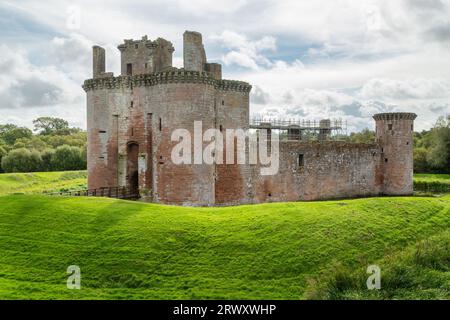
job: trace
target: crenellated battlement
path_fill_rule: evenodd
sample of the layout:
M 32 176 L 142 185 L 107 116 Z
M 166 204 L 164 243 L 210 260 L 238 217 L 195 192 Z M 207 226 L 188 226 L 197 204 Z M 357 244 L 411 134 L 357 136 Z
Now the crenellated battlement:
M 82 86 L 85 91 L 88 91 L 102 89 L 115 89 L 159 85 L 173 83 L 186 83 L 207 84 L 213 86 L 218 90 L 227 91 L 250 92 L 252 86 L 246 82 L 231 80 L 215 80 L 209 73 L 205 72 L 190 71 L 182 69 L 168 71 L 148 74 L 140 74 L 132 76 L 122 76 L 114 77 L 111 73 L 109 77 L 99 77 L 86 80 Z
M 379 120 L 415 120 L 417 116 L 415 113 L 397 112 L 395 113 L 382 113 L 376 114 L 373 116 L 374 120 L 378 121 Z

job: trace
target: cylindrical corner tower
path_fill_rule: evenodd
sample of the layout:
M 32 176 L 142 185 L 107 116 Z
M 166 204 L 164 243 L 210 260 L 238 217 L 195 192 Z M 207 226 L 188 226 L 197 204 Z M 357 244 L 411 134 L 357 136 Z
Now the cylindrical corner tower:
M 383 193 L 387 195 L 409 195 L 413 193 L 413 137 L 414 121 L 417 115 L 413 113 L 381 113 L 373 116 L 376 122 L 376 137 L 381 149 L 384 181 Z

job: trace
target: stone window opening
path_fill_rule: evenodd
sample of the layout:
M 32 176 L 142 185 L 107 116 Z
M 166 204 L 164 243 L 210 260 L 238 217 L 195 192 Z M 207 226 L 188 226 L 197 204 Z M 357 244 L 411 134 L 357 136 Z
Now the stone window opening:
M 406 145 L 409 145 L 409 141 L 408 142 L 407 140 Z
M 99 130 L 99 133 L 103 134 L 101 133 L 106 133 L 106 131 L 104 130 Z
M 270 193 L 268 193 L 268 197 L 272 197 L 272 194 Z
M 135 49 L 138 49 L 139 45 L 137 44 L 135 44 Z
M 145 69 L 149 68 L 148 67 L 148 63 L 145 63 Z
M 393 125 L 392 124 L 388 124 L 388 130 L 392 130 L 393 129 Z
M 225 102 L 226 101 L 222 100 L 222 106 L 226 105 L 225 104 Z
M 127 75 L 130 76 L 132 75 L 132 65 L 133 64 L 129 63 L 126 65 L 127 69 Z
M 134 136 L 134 127 L 132 127 L 131 130 L 131 136 Z
M 298 154 L 297 161 L 297 167 L 299 168 L 303 168 L 304 166 L 304 154 Z
M 389 162 L 388 161 L 388 158 L 385 158 L 385 163 Z
M 159 131 L 162 131 L 162 120 L 163 119 L 159 118 Z
M 223 132 L 223 127 L 221 124 L 219 127 L 220 132 Z
M 133 108 L 134 104 L 134 103 L 132 100 L 130 103 L 130 108 Z

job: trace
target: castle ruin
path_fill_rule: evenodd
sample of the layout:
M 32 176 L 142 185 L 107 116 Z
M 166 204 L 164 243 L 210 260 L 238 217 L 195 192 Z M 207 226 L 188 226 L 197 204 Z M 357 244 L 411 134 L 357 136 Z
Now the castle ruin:
M 85 81 L 83 87 L 87 94 L 88 164 L 88 189 L 122 186 L 138 190 L 143 199 L 159 203 L 189 205 L 229 205 L 275 201 L 292 201 L 386 195 L 410 195 L 413 191 L 413 123 L 416 115 L 412 113 L 385 113 L 374 115 L 377 142 L 369 144 L 351 143 L 329 139 L 329 134 L 332 129 L 329 120 L 320 121 L 318 139 L 311 141 L 302 138 L 303 127 L 295 123 L 274 124 L 261 122 L 252 124 L 249 120 L 249 94 L 252 86 L 245 82 L 222 79 L 222 69 L 220 64 L 207 62 L 200 32 L 185 31 L 183 48 L 184 68 L 176 68 L 171 65 L 174 48 L 171 42 L 161 38 L 151 41 L 146 36 L 139 40 L 126 40 L 118 48 L 121 53 L 121 76 L 115 76 L 105 70 L 105 50 L 98 46 L 93 46 L 93 78 Z M 227 129 L 280 129 L 288 131 L 288 138 L 279 142 L 279 171 L 273 175 L 261 175 L 259 164 L 174 164 L 171 160 L 171 152 L 176 143 L 170 139 L 174 130 L 182 128 L 194 133 L 194 121 L 202 121 L 204 130 L 214 128 L 221 132 Z

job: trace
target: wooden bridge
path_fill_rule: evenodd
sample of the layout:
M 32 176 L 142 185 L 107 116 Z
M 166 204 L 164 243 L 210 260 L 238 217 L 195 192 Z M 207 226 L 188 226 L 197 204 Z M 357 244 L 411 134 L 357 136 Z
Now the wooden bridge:
M 92 197 L 107 197 L 111 198 L 124 199 L 135 200 L 140 198 L 139 190 L 132 189 L 128 187 L 102 187 L 104 188 L 93 189 L 75 190 L 55 192 L 44 192 L 45 195 L 58 196 L 80 196 L 87 197 L 91 196 Z

